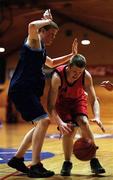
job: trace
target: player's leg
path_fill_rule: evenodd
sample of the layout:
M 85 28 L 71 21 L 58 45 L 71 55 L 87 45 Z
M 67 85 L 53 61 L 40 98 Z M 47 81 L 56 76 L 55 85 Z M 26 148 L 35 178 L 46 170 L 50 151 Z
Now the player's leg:
M 34 132 L 34 128 L 30 130 L 25 136 L 22 142 L 21 143 L 21 144 L 15 155 L 12 159 L 9 160 L 8 165 L 13 168 L 24 173 L 28 173 L 29 172 L 29 168 L 24 164 L 24 155 L 27 150 L 31 145 L 33 132 Z
M 21 114 L 24 120 L 25 119 L 27 121 L 37 121 L 38 123 L 34 129 L 29 133 L 26 135 L 19 149 L 18 154 L 18 156 L 21 151 L 21 156 L 26 151 L 30 144 L 31 138 L 32 136 L 32 167 L 31 165 L 29 172 L 28 170 L 28 175 L 31 177 L 48 177 L 53 175 L 54 173 L 54 172 L 46 170 L 40 162 L 40 154 L 46 131 L 50 122 L 49 121 L 48 116 L 40 102 L 40 98 L 34 95 L 34 94 L 27 94 L 25 99 L 25 94 L 19 94 L 19 96 L 15 96 L 18 94 L 13 94 L 13 99 L 15 103 L 17 109 Z M 24 159 L 22 158 L 18 158 L 18 161 L 21 161 L 21 165 L 23 163 L 25 166 L 24 161 Z M 18 170 L 20 170 L 20 169 L 16 167 L 12 167 Z M 24 171 L 22 170 L 21 170 L 22 172 Z M 16 159 L 17 161 L 17 158 Z
M 89 124 L 87 116 L 83 115 L 85 116 L 82 115 L 80 115 L 76 117 L 77 124 L 79 125 L 81 132 L 82 137 L 90 139 L 94 142 L 94 136 Z
M 20 146 L 17 151 L 15 155 L 18 159 L 19 158 L 23 157 L 28 148 L 31 146 L 32 141 L 32 137 L 35 127 L 33 128 L 25 135 L 23 140 L 20 145 Z
M 41 164 L 40 155 L 41 151 L 45 136 L 47 129 L 50 123 L 50 120 L 48 118 L 44 118 L 40 120 L 36 126 L 34 132 L 33 131 L 32 144 L 32 164 L 30 168 L 30 170 L 28 176 L 31 177 L 38 178 L 49 177 L 54 175 L 54 172 L 46 169 L 44 168 L 42 162 Z
M 63 163 L 61 171 L 61 175 L 64 176 L 70 176 L 71 174 L 72 165 L 71 158 L 72 153 L 73 149 L 73 140 L 75 136 L 75 134 L 77 130 L 76 128 L 73 128 L 71 133 L 63 135 L 62 142 L 64 154 L 64 158 L 65 160 Z
M 20 145 L 14 157 L 13 157 L 9 160 L 8 165 L 13 168 L 24 173 L 28 173 L 29 172 L 29 168 L 24 164 L 24 155 L 27 150 L 30 146 L 32 141 L 32 137 L 34 130 L 34 128 L 32 128 L 25 136 Z M 27 115 L 23 112 L 27 112 L 28 111 L 27 107 L 28 108 L 26 105 L 26 101 L 30 102 L 29 101 L 29 96 L 26 96 L 26 100 L 24 95 L 21 95 L 14 93 L 10 95 L 12 96 L 11 97 L 17 109 L 25 119 L 27 119 L 26 116 Z
M 40 154 L 41 150 L 44 140 L 47 129 L 50 123 L 50 122 L 49 118 L 43 118 L 45 119 L 41 119 L 36 126 L 34 132 L 33 131 L 32 144 L 32 154 L 33 152 L 32 161 L 32 165 L 34 165 L 38 163 L 40 163 Z
M 94 136 L 89 124 L 88 119 L 86 116 L 77 116 L 76 120 L 78 125 L 79 125 L 80 128 L 82 133 L 82 137 L 91 139 L 95 144 L 94 140 Z M 99 161 L 96 157 L 96 153 L 95 156 L 91 159 L 90 164 L 92 173 L 98 174 L 105 173 L 105 170 L 101 165 Z

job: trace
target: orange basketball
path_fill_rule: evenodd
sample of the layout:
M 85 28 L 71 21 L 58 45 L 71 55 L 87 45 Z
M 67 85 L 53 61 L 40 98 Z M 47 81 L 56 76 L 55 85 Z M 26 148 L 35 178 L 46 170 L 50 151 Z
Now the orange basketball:
M 96 151 L 98 148 L 90 139 L 80 138 L 78 139 L 77 139 L 73 145 L 73 153 L 77 159 L 81 160 L 82 161 L 86 161 L 91 160 L 94 156 L 96 152 Z

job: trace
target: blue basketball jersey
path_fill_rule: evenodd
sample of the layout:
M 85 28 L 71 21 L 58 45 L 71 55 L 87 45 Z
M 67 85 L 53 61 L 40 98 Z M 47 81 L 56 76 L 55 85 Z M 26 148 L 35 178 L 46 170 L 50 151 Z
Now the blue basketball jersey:
M 20 58 L 14 73 L 10 83 L 9 89 L 9 93 L 12 92 L 22 92 L 31 93 L 35 93 L 39 96 L 41 96 L 43 93 L 43 91 L 45 83 L 45 75 L 43 71 L 43 65 L 45 64 L 46 58 L 46 51 L 43 44 L 42 43 L 42 48 L 38 49 L 32 49 L 27 45 L 24 43 L 20 53 Z

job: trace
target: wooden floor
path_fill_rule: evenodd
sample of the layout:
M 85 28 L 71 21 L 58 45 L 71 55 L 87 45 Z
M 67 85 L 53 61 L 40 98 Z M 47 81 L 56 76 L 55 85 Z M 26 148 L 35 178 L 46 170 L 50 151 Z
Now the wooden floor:
M 60 176 L 60 171 L 62 164 L 63 160 L 62 141 L 62 140 L 58 138 L 58 132 L 56 128 L 56 125 L 52 124 L 49 128 L 47 132 L 47 136 L 46 136 L 42 151 L 43 152 L 48 152 L 54 154 L 54 156 L 50 158 L 45 159 L 42 161 L 45 167 L 52 170 L 56 173 L 56 175 L 50 178 L 38 178 L 36 179 L 61 180 L 65 179 L 68 180 L 101 180 L 99 179 L 106 180 L 113 180 L 113 92 L 107 92 L 106 90 L 99 88 L 101 87 L 96 87 L 96 91 L 98 96 L 100 100 L 101 108 L 101 115 L 104 126 L 106 130 L 107 131 L 103 134 L 97 125 L 91 124 L 91 127 L 94 133 L 96 143 L 99 147 L 98 151 L 97 152 L 97 156 L 102 164 L 106 171 L 106 173 L 102 175 L 97 176 L 93 175 L 90 171 L 89 161 L 85 161 L 85 162 L 77 160 L 73 154 L 72 159 L 73 164 L 72 175 L 69 177 L 64 177 Z M 25 123 L 12 125 L 8 125 L 4 123 L 3 123 L 0 129 L 0 153 L 4 151 L 2 150 L 8 148 L 17 149 L 24 135 L 32 126 L 32 125 Z M 24 175 L 24 176 L 20 173 L 9 167 L 8 167 L 6 163 L 1 163 L 0 166 L 0 178 L 1 180 L 5 179 L 10 180 L 27 180 L 31 179 Z M 90 107 L 89 109 L 89 117 L 92 117 Z M 29 165 L 31 161 L 26 161 L 26 164 Z M 80 135 L 78 133 L 75 139 Z

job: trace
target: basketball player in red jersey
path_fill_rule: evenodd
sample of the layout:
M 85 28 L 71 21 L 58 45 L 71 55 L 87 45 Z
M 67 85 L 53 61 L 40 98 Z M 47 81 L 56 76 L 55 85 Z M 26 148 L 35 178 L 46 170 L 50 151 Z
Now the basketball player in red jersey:
M 90 73 L 85 69 L 86 65 L 86 61 L 85 57 L 79 54 L 77 54 L 72 57 L 67 65 L 63 65 L 56 68 L 56 69 L 52 76 L 51 85 L 49 93 L 48 102 L 48 110 L 50 114 L 50 117 L 56 121 L 58 125 L 58 127 L 60 131 L 63 136 L 63 147 L 65 159 L 61 171 L 61 175 L 64 176 L 70 176 L 72 167 L 71 157 L 73 146 L 73 139 L 77 130 L 77 128 L 75 128 L 71 125 L 73 125 L 80 128 L 81 129 L 81 133 L 84 138 L 88 138 L 92 140 L 94 143 L 94 137 L 89 124 L 88 120 L 87 107 L 87 102 L 88 104 L 87 98 L 89 98 L 94 116 L 93 120 L 92 121 L 96 123 L 97 123 L 104 133 L 105 130 L 100 119 L 100 110 L 99 103 L 97 99 L 93 84 L 93 81 Z M 90 161 L 91 171 L 96 174 L 105 173 L 105 170 L 101 165 L 95 154 L 95 157 Z M 70 132 L 67 127 L 72 127 L 72 131 Z

